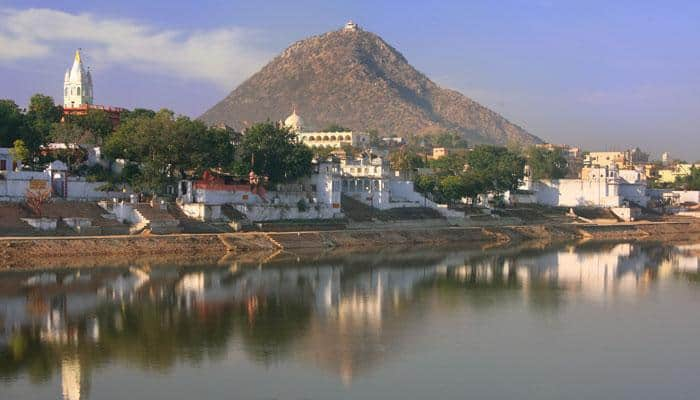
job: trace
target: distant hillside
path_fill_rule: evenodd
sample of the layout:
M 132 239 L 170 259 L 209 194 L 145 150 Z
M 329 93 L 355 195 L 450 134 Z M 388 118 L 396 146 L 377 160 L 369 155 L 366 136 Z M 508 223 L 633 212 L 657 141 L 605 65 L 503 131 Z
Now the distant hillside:
M 225 123 L 240 130 L 252 123 L 267 120 L 282 120 L 291 112 L 293 104 L 308 128 L 320 129 L 332 122 L 357 130 L 376 130 L 383 135 L 395 134 L 404 137 L 416 134 L 448 131 L 460 133 L 472 143 L 506 144 L 513 142 L 524 144 L 541 143 L 540 139 L 458 92 L 440 87 L 410 65 L 403 55 L 374 34 L 360 29 L 346 28 L 310 38 L 295 43 L 234 90 L 224 99 L 202 115 L 201 119 L 210 124 Z

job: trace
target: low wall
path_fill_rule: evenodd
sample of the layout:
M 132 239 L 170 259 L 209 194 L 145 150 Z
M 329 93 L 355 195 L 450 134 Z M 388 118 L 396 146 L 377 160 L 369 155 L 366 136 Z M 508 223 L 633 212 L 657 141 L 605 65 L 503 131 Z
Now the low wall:
M 105 184 L 105 182 L 90 182 L 79 180 L 74 180 L 69 177 L 67 188 L 66 200 L 71 200 L 90 201 L 107 200 L 116 198 L 119 199 L 128 199 L 131 194 L 130 190 L 126 192 L 102 191 L 97 189 Z
M 180 208 L 187 217 L 201 221 L 216 221 L 220 220 L 224 217 L 221 212 L 221 205 L 208 205 L 201 203 L 189 203 L 179 205 Z
M 307 209 L 304 211 L 299 210 L 299 208 L 295 206 L 273 205 L 269 204 L 259 205 L 243 205 L 237 204 L 232 206 L 245 215 L 251 222 L 262 221 L 289 220 L 326 219 L 342 218 L 343 215 L 340 210 L 324 206 L 307 205 Z

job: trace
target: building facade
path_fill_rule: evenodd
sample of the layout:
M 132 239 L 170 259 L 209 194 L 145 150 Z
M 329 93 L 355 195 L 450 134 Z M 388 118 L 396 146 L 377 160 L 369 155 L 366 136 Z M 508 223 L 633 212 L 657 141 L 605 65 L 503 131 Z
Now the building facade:
M 92 109 L 104 111 L 110 119 L 113 125 L 117 125 L 120 120 L 120 116 L 124 109 L 120 108 L 94 104 L 93 89 L 93 82 L 90 70 L 84 67 L 80 50 L 76 50 L 72 67 L 66 71 L 64 78 L 64 85 L 63 89 L 64 97 L 64 115 L 85 115 Z
M 320 132 L 306 132 L 303 119 L 297 114 L 295 109 L 291 115 L 284 120 L 284 125 L 297 135 L 299 142 L 313 148 L 318 147 L 328 147 L 336 149 L 348 145 L 355 147 L 368 147 L 370 143 L 369 136 L 367 133 L 352 131 Z
M 93 87 L 91 74 L 89 69 L 87 70 L 84 68 L 81 57 L 80 50 L 76 50 L 74 61 L 72 67 L 66 71 L 64 79 L 64 108 L 79 108 L 84 106 L 93 104 Z

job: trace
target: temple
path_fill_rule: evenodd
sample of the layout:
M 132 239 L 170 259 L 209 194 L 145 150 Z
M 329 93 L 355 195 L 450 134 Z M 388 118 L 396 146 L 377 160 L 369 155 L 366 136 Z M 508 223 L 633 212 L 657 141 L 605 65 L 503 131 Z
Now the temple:
M 64 81 L 64 88 L 63 92 L 64 96 L 64 115 L 86 115 L 89 109 L 95 109 L 105 111 L 111 119 L 113 124 L 117 125 L 120 120 L 120 115 L 123 110 L 122 108 L 99 105 L 94 105 L 93 90 L 93 83 L 90 69 L 85 69 L 82 60 L 80 50 L 76 50 L 72 67 L 65 72 Z

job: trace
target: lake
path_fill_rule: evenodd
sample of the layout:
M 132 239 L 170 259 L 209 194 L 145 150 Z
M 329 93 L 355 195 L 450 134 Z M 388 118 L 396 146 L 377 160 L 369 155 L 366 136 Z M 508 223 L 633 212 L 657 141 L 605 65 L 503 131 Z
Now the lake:
M 295 255 L 285 254 L 250 262 L 228 259 L 208 265 L 164 265 L 135 262 L 131 265 L 0 272 L 0 399 L 467 399 L 592 399 L 699 399 L 697 380 L 700 375 L 700 244 L 632 243 L 590 243 L 539 248 L 475 249 L 391 249 L 349 253 Z

